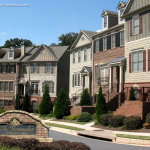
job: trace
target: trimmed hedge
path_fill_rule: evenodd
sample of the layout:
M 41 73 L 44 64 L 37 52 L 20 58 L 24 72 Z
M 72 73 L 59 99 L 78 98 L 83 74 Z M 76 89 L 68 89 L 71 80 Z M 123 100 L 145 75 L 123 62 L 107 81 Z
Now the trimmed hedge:
M 113 118 L 113 115 L 111 114 L 104 114 L 100 116 L 100 124 L 103 126 L 108 126 L 109 125 L 109 121 L 112 116 Z
M 57 141 L 49 143 L 40 143 L 38 140 L 34 139 L 15 139 L 8 137 L 0 137 L 0 144 L 11 148 L 14 147 L 18 147 L 22 149 L 23 150 L 92 150 L 89 147 L 82 143 L 72 142 L 72 143 L 68 141 Z
M 138 116 L 129 116 L 131 117 L 126 117 L 124 120 L 124 125 L 126 129 L 130 130 L 134 130 L 142 128 L 142 121 L 140 117 Z
M 114 128 L 122 126 L 125 124 L 123 122 L 125 118 L 125 116 L 119 115 L 118 116 L 114 116 L 110 117 L 109 121 L 109 125 L 112 127 L 116 127 Z
M 63 117 L 63 119 L 68 120 L 76 120 L 77 118 L 77 116 L 75 115 L 71 115 Z
M 146 116 L 146 123 L 150 123 L 150 114 L 149 112 Z
M 78 116 L 77 117 L 77 121 L 80 122 L 88 122 L 92 120 L 92 115 L 87 112 L 84 112 Z

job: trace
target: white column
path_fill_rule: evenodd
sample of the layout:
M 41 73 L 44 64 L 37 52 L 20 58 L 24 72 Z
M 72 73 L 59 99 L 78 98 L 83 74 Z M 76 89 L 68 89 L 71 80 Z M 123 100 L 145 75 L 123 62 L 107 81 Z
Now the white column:
M 113 68 L 110 66 L 109 71 L 109 88 L 111 93 L 112 89 L 112 84 L 113 80 L 112 77 L 113 73 L 112 72 Z
M 121 64 L 119 67 L 120 73 L 119 86 L 119 91 L 120 93 L 123 89 L 123 66 Z
M 24 88 L 24 96 L 26 93 L 26 86 L 24 85 L 23 84 Z

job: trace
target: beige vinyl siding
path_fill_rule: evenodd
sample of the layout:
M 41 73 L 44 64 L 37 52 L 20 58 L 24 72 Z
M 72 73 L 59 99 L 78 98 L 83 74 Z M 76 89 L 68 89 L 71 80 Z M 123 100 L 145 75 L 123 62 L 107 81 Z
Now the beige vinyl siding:
M 142 33 L 140 33 L 136 35 L 130 35 L 130 20 L 126 21 L 125 25 L 126 37 L 126 42 L 128 42 L 136 40 L 143 38 L 148 37 L 150 36 L 150 13 L 143 15 L 142 16 L 142 21 L 143 19 L 142 24 L 143 28 L 142 29 Z
M 148 50 L 150 49 L 149 40 L 150 42 L 150 37 L 142 39 L 132 42 L 128 43 L 124 46 L 126 47 L 125 52 L 125 56 L 127 61 L 126 65 L 127 63 L 127 68 L 125 76 L 125 83 L 129 83 L 144 82 L 149 82 L 150 80 L 150 71 L 148 71 Z M 146 50 L 146 72 L 141 72 L 129 73 L 129 53 L 134 52 L 135 49 L 135 51 L 139 49 Z
M 129 12 L 131 12 L 141 8 L 145 6 L 150 5 L 150 0 L 134 0 L 134 1 L 131 7 Z

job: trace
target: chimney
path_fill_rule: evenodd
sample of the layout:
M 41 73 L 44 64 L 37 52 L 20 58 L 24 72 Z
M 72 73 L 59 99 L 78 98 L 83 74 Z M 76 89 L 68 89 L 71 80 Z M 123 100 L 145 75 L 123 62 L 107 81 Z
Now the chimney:
M 24 56 L 25 54 L 25 47 L 24 42 L 22 42 L 21 47 L 21 56 Z

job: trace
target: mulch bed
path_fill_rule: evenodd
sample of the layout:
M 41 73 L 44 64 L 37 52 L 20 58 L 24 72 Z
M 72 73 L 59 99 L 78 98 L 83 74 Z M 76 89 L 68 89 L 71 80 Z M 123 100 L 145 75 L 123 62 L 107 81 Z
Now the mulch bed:
M 93 126 L 94 127 L 106 130 L 118 131 L 131 132 L 137 132 L 150 133 L 150 129 L 146 129 L 144 128 L 137 130 L 125 130 L 117 128 L 113 128 L 101 126 L 95 126 L 97 125 Z

